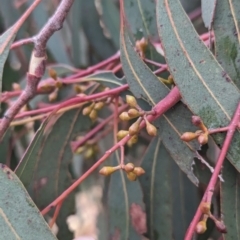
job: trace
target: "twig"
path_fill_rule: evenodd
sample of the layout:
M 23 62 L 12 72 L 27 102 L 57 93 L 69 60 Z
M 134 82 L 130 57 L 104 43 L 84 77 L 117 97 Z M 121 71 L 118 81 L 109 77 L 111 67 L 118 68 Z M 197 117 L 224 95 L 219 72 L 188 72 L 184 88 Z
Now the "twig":
M 63 201 L 61 201 L 61 203 L 60 201 L 56 207 L 54 214 L 49 224 L 49 227 L 52 228 L 54 224 L 55 223 L 60 211 Z
M 195 228 L 202 214 L 200 207 L 200 205 L 204 202 L 210 203 L 212 198 L 213 193 L 217 182 L 218 176 L 221 170 L 225 158 L 235 131 L 237 129 L 240 118 L 240 103 L 239 103 L 235 113 L 231 122 L 228 127 L 228 129 L 226 137 L 221 151 L 213 173 L 210 180 L 207 188 L 195 215 L 191 223 L 185 236 L 185 240 L 191 240 L 195 230 Z
M 59 6 L 52 17 L 49 20 L 36 37 L 33 38 L 34 42 L 34 51 L 33 51 L 29 67 L 29 71 L 27 74 L 27 83 L 26 87 L 21 94 L 14 104 L 8 109 L 0 123 L 0 140 L 2 140 L 3 136 L 10 124 L 14 117 L 25 104 L 31 99 L 35 96 L 37 89 L 38 84 L 45 71 L 46 52 L 46 46 L 47 42 L 54 32 L 61 29 L 64 21 L 70 8 L 73 3 L 73 0 L 62 0 Z M 39 1 L 34 2 L 40 2 Z
M 56 199 L 44 209 L 41 212 L 43 216 L 47 213 L 60 202 L 62 201 L 81 183 L 94 171 L 115 151 L 119 148 L 127 143 L 127 142 L 131 137 L 132 136 L 128 135 L 125 137 L 111 148 L 107 151 L 105 153 L 96 163 L 77 180 L 67 189 Z M 181 100 L 181 96 L 179 91 L 177 87 L 174 87 L 169 94 L 154 107 L 155 115 L 149 115 L 148 117 L 148 121 L 153 121 L 159 117 L 165 112 L 175 105 L 175 104 Z M 140 125 L 141 130 L 145 125 L 145 121 L 142 121 Z

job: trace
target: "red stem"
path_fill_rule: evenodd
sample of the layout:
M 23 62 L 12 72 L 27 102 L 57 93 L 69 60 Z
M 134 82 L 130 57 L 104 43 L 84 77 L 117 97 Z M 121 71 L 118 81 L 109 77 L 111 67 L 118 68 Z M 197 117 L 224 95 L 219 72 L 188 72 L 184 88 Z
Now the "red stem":
M 217 162 L 215 168 L 203 197 L 195 215 L 189 227 L 185 236 L 185 240 L 191 240 L 193 235 L 195 231 L 195 228 L 202 214 L 200 207 L 201 203 L 207 201 L 207 202 L 211 202 L 211 198 L 217 182 L 219 173 L 220 173 L 222 166 L 228 150 L 235 131 L 238 126 L 238 125 L 240 118 L 240 103 L 239 103 L 233 118 L 230 124 L 229 125 L 226 137 L 221 151 Z
M 128 135 L 125 137 L 111 148 L 107 151 L 105 153 L 96 163 L 77 180 L 67 189 L 56 199 L 44 209 L 40 212 L 44 215 L 49 212 L 51 208 L 56 206 L 58 203 L 62 201 L 81 183 L 94 171 L 115 151 L 119 148 L 127 143 L 127 141 L 132 137 Z M 155 115 L 149 115 L 148 117 L 148 121 L 152 121 L 156 119 L 161 116 L 161 115 L 172 107 L 178 102 L 181 100 L 181 96 L 179 91 L 177 87 L 174 87 L 167 96 L 163 99 L 154 107 Z M 142 121 L 140 125 L 141 130 L 145 125 L 145 121 Z

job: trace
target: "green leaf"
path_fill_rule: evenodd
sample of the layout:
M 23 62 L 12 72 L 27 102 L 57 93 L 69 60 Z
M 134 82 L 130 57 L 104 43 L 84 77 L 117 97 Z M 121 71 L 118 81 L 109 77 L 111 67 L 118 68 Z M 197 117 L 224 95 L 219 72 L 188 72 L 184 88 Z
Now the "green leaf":
M 181 140 L 180 137 L 184 132 L 195 131 L 195 127 L 191 123 L 191 112 L 181 103 L 179 103 L 155 122 L 159 127 L 158 132 L 171 155 L 182 170 L 187 174 L 189 178 L 194 184 L 198 184 L 198 181 L 192 172 L 192 165 L 195 155 L 195 150 L 199 146 L 194 142 L 186 143 Z M 121 60 L 125 76 L 131 90 L 137 98 L 142 98 L 148 102 L 153 106 L 166 96 L 169 92 L 169 90 L 151 71 L 142 61 L 137 53 L 135 52 L 125 29 L 121 35 Z
M 58 114 L 52 115 L 45 121 L 36 134 L 32 142 L 28 148 L 16 171 L 17 174 L 31 195 L 32 195 L 35 202 L 40 208 L 42 208 L 49 204 L 54 200 L 65 190 L 71 185 L 73 180 L 69 172 L 71 161 L 73 157 L 73 154 L 70 147 L 70 141 L 75 140 L 75 138 L 89 129 L 91 122 L 88 117 L 83 116 L 81 112 L 81 108 L 77 109 L 71 110 L 63 114 Z M 71 239 L 66 223 L 66 217 L 74 211 L 74 196 L 72 193 L 63 203 L 57 222 L 59 229 L 59 239 Z
M 140 240 L 141 238 L 140 234 L 137 233 L 133 226 L 131 217 L 131 213 L 135 208 L 137 206 L 144 211 L 144 206 L 142 200 L 143 196 L 142 195 L 142 191 L 138 180 L 133 182 L 127 179 L 126 175 L 124 171 L 120 170 L 111 175 L 109 190 L 108 195 L 108 202 L 109 230 L 109 237 L 117 236 L 119 237 L 115 239 L 128 240 L 128 239 L 135 240 Z M 113 166 L 120 164 L 118 153 L 115 153 L 112 163 Z
M 197 189 L 178 168 L 164 146 L 160 138 L 156 137 L 152 141 L 147 150 L 143 158 L 142 166 L 146 173 L 139 179 L 142 186 L 144 195 L 144 201 L 146 205 L 148 232 L 148 238 L 156 240 L 165 239 L 183 239 L 187 228 L 194 214 L 199 202 L 198 192 Z
M 119 42 L 120 22 L 120 14 L 119 10 L 113 0 L 101 0 L 97 2 L 99 5 L 97 9 L 103 24 L 103 30 L 107 31 L 110 39 L 112 39 L 113 42 L 116 49 L 120 48 L 119 47 Z
M 51 231 L 35 205 L 29 196 L 27 192 L 21 182 L 15 174 L 8 168 L 5 165 L 1 164 L 0 173 L 0 192 L 1 190 L 0 199 L 0 223 L 1 239 L 7 239 L 30 240 L 34 239 L 38 240 L 47 239 L 47 240 L 56 239 L 56 238 Z
M 213 26 L 215 37 L 215 54 L 217 59 L 225 71 L 226 71 L 225 75 L 228 74 L 235 84 L 240 88 L 240 46 L 239 47 L 240 39 L 240 35 L 239 30 L 240 32 L 239 20 L 240 22 L 239 14 L 236 14 L 236 11 L 240 6 L 239 2 L 235 1 L 230 1 L 218 0 L 217 3 L 215 17 L 214 21 Z
M 239 174 L 233 166 L 227 161 L 225 161 L 223 169 L 222 174 L 224 181 L 225 182 L 221 182 L 221 211 L 223 215 L 223 219 L 225 224 L 227 228 L 228 233 L 224 236 L 224 239 L 229 240 L 234 240 L 240 237 L 240 204 L 239 206 L 240 199 L 240 176 Z
M 181 6 L 180 2 L 175 0 L 157 0 L 157 23 L 162 44 L 165 51 L 165 55 L 168 66 L 176 84 L 180 91 L 184 101 L 195 114 L 200 116 L 205 124 L 209 128 L 215 128 L 228 125 L 238 103 L 240 95 L 239 91 L 229 77 L 224 75 L 224 71 L 215 59 L 213 55 L 200 39 L 193 26 Z M 234 137 L 227 156 L 234 166 L 240 171 L 240 163 L 239 159 L 240 149 L 240 136 L 238 130 Z M 218 144 L 222 144 L 224 134 L 219 134 L 213 137 Z
M 215 11 L 217 0 L 207 1 L 209 0 L 201 0 L 202 17 L 204 23 L 206 28 L 208 28 L 210 30 L 212 26 L 213 19 L 214 17 Z
M 157 31 L 156 20 L 155 11 L 156 5 L 155 0 L 147 0 L 149 1 L 143 0 L 124 0 L 124 9 L 127 20 L 134 35 L 137 39 L 144 37 L 148 38 L 149 37 L 156 37 L 157 35 Z
M 101 59 L 105 59 L 110 56 L 114 54 L 117 50 L 113 45 L 110 40 L 105 37 L 103 33 L 103 30 L 100 25 L 99 18 L 94 2 L 94 0 L 87 0 L 89 1 L 82 0 L 78 0 L 81 1 L 81 12 L 80 10 L 82 25 L 83 29 L 89 42 L 89 43 L 93 49 Z

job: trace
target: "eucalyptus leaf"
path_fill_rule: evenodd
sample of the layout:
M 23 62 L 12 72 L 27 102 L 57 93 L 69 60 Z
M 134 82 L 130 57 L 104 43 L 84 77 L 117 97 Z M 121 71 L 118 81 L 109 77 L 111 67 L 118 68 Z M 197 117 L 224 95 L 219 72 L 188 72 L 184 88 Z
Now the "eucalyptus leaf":
M 0 192 L 1 190 L 0 199 L 0 223 L 1 239 L 33 240 L 31 239 L 40 240 L 44 239 L 51 240 L 57 239 L 53 234 L 39 211 L 29 196 L 26 190 L 21 182 L 15 174 L 8 168 L 5 165 L 1 164 L 0 171 Z
M 220 64 L 224 69 L 226 73 L 224 73 L 227 77 L 227 73 L 237 86 L 239 89 L 240 85 L 240 44 L 239 46 L 240 40 L 240 35 L 239 30 L 240 32 L 239 20 L 240 22 L 239 14 L 235 15 L 238 7 L 240 10 L 240 3 L 236 1 L 232 1 L 232 6 L 229 1 L 219 0 L 217 2 L 215 17 L 213 27 L 215 38 L 215 52 L 216 58 Z
M 81 112 L 81 108 L 75 109 L 62 114 L 56 114 L 50 115 L 37 132 L 33 140 L 22 159 L 16 171 L 16 173 L 19 177 L 32 196 L 36 204 L 41 208 L 43 208 L 49 204 L 54 200 L 65 190 L 71 185 L 73 180 L 69 171 L 71 162 L 73 155 L 70 145 L 70 141 L 75 140 L 75 138 L 90 128 L 91 122 L 88 117 L 83 116 Z M 74 212 L 74 196 L 72 193 L 64 202 L 58 217 L 57 222 L 59 229 L 59 239 L 71 239 L 71 235 L 68 230 L 66 223 L 66 217 Z
M 131 214 L 134 210 L 139 211 L 140 208 L 144 215 L 145 209 L 142 201 L 143 197 L 141 188 L 138 180 L 133 182 L 127 179 L 125 171 L 120 170 L 111 175 L 108 196 L 108 203 L 109 229 L 109 237 L 113 239 L 114 235 L 116 239 L 127 240 L 142 240 L 141 235 L 134 229 L 133 220 Z M 120 160 L 118 155 L 119 154 L 115 152 L 112 162 L 112 165 L 120 165 Z M 138 211 L 139 217 L 146 217 L 141 215 Z
M 198 181 L 192 171 L 192 166 L 195 155 L 195 151 L 199 148 L 195 141 L 187 143 L 182 141 L 180 137 L 184 132 L 195 131 L 195 127 L 190 124 L 192 114 L 181 102 L 171 109 L 155 122 L 159 128 L 158 133 L 161 137 L 165 145 L 173 158 L 179 166 L 187 175 L 192 182 L 197 185 Z M 141 59 L 137 53 L 135 52 L 127 33 L 127 30 L 124 28 L 121 34 L 121 60 L 125 76 L 131 90 L 137 98 L 141 98 L 147 101 L 150 105 L 154 106 L 169 93 L 170 90 L 158 79 Z
M 223 219 L 225 224 L 227 228 L 228 233 L 224 236 L 224 239 L 229 240 L 238 239 L 240 235 L 240 207 L 239 203 L 240 199 L 240 175 L 232 165 L 227 161 L 225 161 L 223 169 L 222 174 L 224 181 L 225 182 L 221 182 L 221 211 L 223 215 Z
M 210 31 L 211 29 L 214 17 L 215 11 L 217 0 L 201 0 L 202 16 L 203 22 L 204 20 L 205 27 L 209 29 Z
M 179 1 L 173 0 L 157 0 L 157 21 L 159 33 L 164 50 L 167 63 L 174 80 L 180 91 L 184 101 L 195 115 L 199 115 L 202 119 L 205 125 L 209 128 L 217 128 L 223 126 L 227 126 L 230 122 L 240 98 L 240 92 L 228 76 L 226 76 L 224 71 L 209 50 L 200 39 L 189 19 L 183 9 Z M 238 130 L 234 136 L 229 150 L 227 156 L 233 165 L 240 171 L 240 163 L 239 159 L 240 149 L 240 135 Z M 219 134 L 213 137 L 219 145 L 223 144 L 224 134 Z

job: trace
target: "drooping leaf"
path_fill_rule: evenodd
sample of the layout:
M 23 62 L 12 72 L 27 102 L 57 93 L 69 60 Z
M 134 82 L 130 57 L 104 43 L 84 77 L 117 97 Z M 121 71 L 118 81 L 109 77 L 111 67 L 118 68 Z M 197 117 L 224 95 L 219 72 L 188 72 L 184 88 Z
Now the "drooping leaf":
M 240 88 L 240 45 L 240 31 L 239 20 L 240 22 L 239 14 L 236 14 L 236 11 L 240 6 L 239 2 L 235 1 L 230 1 L 218 0 L 217 2 L 215 18 L 214 17 L 213 27 L 215 38 L 215 54 L 218 61 L 225 71 L 223 74 L 227 76 L 226 74 L 228 74 L 235 84 Z
M 211 1 L 205 0 L 201 0 L 202 17 L 204 23 L 206 28 L 208 28 L 210 30 L 212 26 L 214 16 L 215 12 L 215 11 L 217 0 L 209 0 Z
M 184 142 L 180 139 L 181 134 L 188 131 L 195 131 L 195 127 L 191 125 L 191 112 L 181 103 L 179 103 L 155 122 L 159 127 L 158 132 L 162 139 L 162 140 L 173 158 L 182 170 L 187 174 L 189 178 L 194 184 L 198 184 L 198 181 L 192 172 L 192 165 L 195 154 L 195 151 L 198 147 L 196 143 L 192 142 L 188 143 Z M 142 61 L 137 53 L 135 52 L 125 29 L 121 34 L 121 60 L 125 76 L 131 90 L 137 98 L 141 98 L 147 101 L 150 105 L 154 106 L 169 93 L 169 89 L 160 81 Z
M 80 0 L 81 2 L 81 13 L 80 11 L 81 16 L 82 26 L 86 35 L 87 38 L 90 44 L 94 50 L 101 59 L 105 59 L 110 56 L 114 54 L 117 50 L 113 45 L 110 40 L 105 37 L 103 33 L 103 30 L 100 25 L 99 18 L 94 2 L 94 0 L 90 0 L 86 1 L 84 0 Z
M 239 172 L 237 172 L 235 168 L 227 161 L 225 161 L 223 169 L 222 174 L 224 180 L 225 181 L 221 183 L 221 211 L 223 215 L 223 219 L 225 224 L 227 228 L 228 234 L 224 235 L 224 239 L 228 240 L 239 239 L 240 233 L 240 203 L 239 205 L 240 199 L 240 177 Z
M 160 138 L 156 137 L 152 141 L 143 158 L 142 166 L 146 173 L 139 179 L 142 186 L 144 195 L 144 201 L 146 205 L 148 232 L 148 238 L 156 240 L 165 239 L 183 239 L 186 230 L 194 214 L 199 201 L 197 189 L 178 168 L 164 146 Z
M 1 190 L 0 199 L 0 224 L 1 238 L 4 239 L 32 240 L 33 239 L 40 240 L 45 239 L 52 240 L 56 239 L 35 205 L 29 196 L 23 185 L 16 175 L 8 168 L 5 165 L 1 164 L 0 171 L 0 192 Z
M 141 218 L 145 217 L 144 214 L 145 209 L 142 200 L 142 191 L 138 180 L 133 182 L 127 179 L 126 175 L 124 171 L 118 171 L 111 175 L 108 196 L 108 200 L 107 207 L 108 205 L 109 227 L 109 238 L 114 239 L 129 240 L 127 239 L 136 240 L 141 240 L 141 234 L 137 232 L 135 225 L 138 225 Z M 112 165 L 119 165 L 120 163 L 118 153 L 115 153 L 113 158 Z M 144 223 L 140 230 L 145 229 Z
M 73 157 L 73 154 L 70 147 L 70 141 L 74 140 L 78 136 L 89 128 L 91 123 L 88 118 L 81 115 L 81 108 L 79 109 L 71 110 L 61 115 L 62 114 L 51 115 L 43 124 L 36 134 L 32 142 L 28 148 L 16 171 L 17 174 L 33 198 L 35 202 L 41 209 L 52 202 L 55 199 L 65 190 L 70 186 L 73 180 L 69 172 L 71 161 Z M 59 239 L 72 239 L 66 224 L 66 217 L 74 212 L 74 196 L 72 193 L 63 203 L 57 222 L 59 229 Z
M 184 11 L 179 1 L 171 0 L 157 0 L 157 22 L 160 36 L 165 51 L 165 55 L 168 66 L 176 84 L 180 91 L 184 101 L 195 114 L 200 116 L 208 128 L 215 128 L 228 125 L 234 112 L 240 97 L 239 91 L 229 77 L 225 75 L 223 70 L 207 47 L 202 42 Z M 234 166 L 240 171 L 240 163 L 239 159 L 240 149 L 240 135 L 238 130 L 234 137 L 227 156 Z M 222 145 L 224 134 L 219 134 L 213 137 L 218 144 Z
M 143 0 L 124 0 L 124 9 L 127 20 L 134 35 L 137 39 L 144 37 L 148 38 L 148 37 L 152 38 L 157 36 L 157 31 L 156 20 L 155 11 L 156 5 L 155 0 L 151 0 L 147 1 Z
M 113 0 L 99 0 L 94 2 L 97 3 L 98 7 L 97 6 L 98 13 L 102 22 L 102 25 L 103 31 L 107 31 L 107 33 L 106 33 L 111 40 L 112 38 L 113 43 L 117 50 L 119 48 L 119 44 L 120 16 L 119 10 Z

